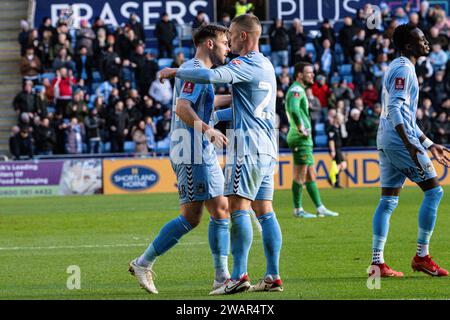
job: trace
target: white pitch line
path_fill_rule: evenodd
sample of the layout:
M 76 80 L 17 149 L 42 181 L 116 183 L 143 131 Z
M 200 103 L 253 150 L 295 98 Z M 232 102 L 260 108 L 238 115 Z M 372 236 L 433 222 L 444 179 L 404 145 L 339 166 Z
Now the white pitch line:
M 27 250 L 46 250 L 65 249 L 69 249 L 92 248 L 103 248 L 126 247 L 135 247 L 148 246 L 150 243 L 145 243 L 139 244 L 117 244 L 95 245 L 83 245 L 61 246 L 47 246 L 25 247 L 0 247 L 0 251 L 6 251 Z M 200 245 L 207 244 L 207 242 L 188 242 L 184 243 L 180 243 L 177 245 Z

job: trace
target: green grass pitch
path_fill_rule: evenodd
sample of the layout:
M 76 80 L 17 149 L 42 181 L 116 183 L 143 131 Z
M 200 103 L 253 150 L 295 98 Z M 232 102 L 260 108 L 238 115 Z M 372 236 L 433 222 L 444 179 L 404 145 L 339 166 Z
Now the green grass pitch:
M 213 276 L 212 259 L 210 255 L 207 236 L 208 214 L 204 215 L 201 225 L 182 239 L 178 245 L 161 257 L 155 264 L 156 280 L 160 295 L 150 295 L 138 287 L 136 280 L 127 272 L 128 262 L 143 251 L 165 222 L 178 214 L 177 194 L 30 198 L 0 200 L 0 299 L 231 299 L 235 300 L 256 299 L 450 299 L 450 278 L 432 278 L 422 273 L 413 273 L 409 265 L 416 249 L 417 219 L 422 193 L 418 188 L 404 188 L 399 205 L 391 220 L 390 236 L 386 247 L 385 258 L 392 267 L 405 273 L 405 279 L 381 279 L 381 290 L 368 290 L 366 272 L 371 256 L 371 219 L 379 198 L 379 189 L 363 189 L 321 190 L 322 198 L 328 207 L 341 213 L 339 217 L 308 220 L 295 219 L 292 215 L 290 191 L 276 191 L 274 204 L 283 234 L 283 244 L 280 267 L 285 289 L 283 293 L 246 293 L 223 297 L 209 297 Z M 446 186 L 430 251 L 440 265 L 450 268 L 450 188 Z M 265 261 L 260 233 L 255 229 L 254 240 L 249 259 L 249 276 L 253 282 L 259 279 L 265 271 Z M 81 273 L 81 290 L 69 290 L 66 286 L 68 277 L 67 268 L 72 265 L 80 266 Z M 313 210 L 312 203 L 305 192 L 305 209 Z

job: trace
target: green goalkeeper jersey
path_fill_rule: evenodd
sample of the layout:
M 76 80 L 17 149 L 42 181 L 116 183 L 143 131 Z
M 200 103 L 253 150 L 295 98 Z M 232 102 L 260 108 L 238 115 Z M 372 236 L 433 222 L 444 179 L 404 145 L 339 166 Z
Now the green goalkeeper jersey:
M 308 101 L 306 96 L 305 89 L 299 82 L 295 81 L 289 88 L 286 95 L 285 104 L 290 126 L 287 138 L 288 145 L 292 148 L 297 147 L 313 147 L 313 141 L 311 135 L 311 123 L 309 113 Z M 298 129 L 299 125 L 308 133 L 307 137 L 301 134 Z

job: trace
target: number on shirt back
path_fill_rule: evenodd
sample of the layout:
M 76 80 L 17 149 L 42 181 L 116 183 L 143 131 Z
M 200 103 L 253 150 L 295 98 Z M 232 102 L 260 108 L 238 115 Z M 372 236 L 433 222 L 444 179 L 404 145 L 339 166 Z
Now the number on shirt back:
M 265 112 L 264 109 L 266 108 L 270 101 L 273 92 L 273 88 L 269 82 L 261 81 L 260 80 L 258 87 L 259 89 L 268 90 L 267 94 L 261 102 L 256 108 L 254 112 L 255 117 L 263 119 L 269 119 L 271 118 L 271 114 L 269 112 Z

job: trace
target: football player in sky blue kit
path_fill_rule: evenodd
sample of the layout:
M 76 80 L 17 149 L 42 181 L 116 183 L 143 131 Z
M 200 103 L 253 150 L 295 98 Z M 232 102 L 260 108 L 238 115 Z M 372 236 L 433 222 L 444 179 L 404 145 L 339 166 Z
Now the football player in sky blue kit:
M 424 197 L 419 211 L 418 228 L 417 252 L 413 259 L 411 264 L 414 271 L 421 271 L 433 276 L 448 276 L 448 271 L 438 266 L 431 258 L 429 254 L 429 243 L 435 224 L 439 204 L 443 195 L 443 190 L 438 181 L 435 170 L 426 150 L 429 150 L 437 161 L 444 166 L 449 166 L 450 160 L 447 154 L 449 150 L 442 146 L 434 143 L 424 135 L 416 123 L 416 113 L 419 96 L 419 87 L 414 65 L 419 57 L 427 55 L 430 51 L 429 44 L 422 31 L 412 24 L 405 24 L 397 27 L 394 32 L 393 41 L 400 55 L 390 65 L 384 76 L 382 96 L 382 110 L 377 139 L 377 147 L 379 151 L 381 178 L 381 198 L 373 218 L 373 250 L 372 265 L 378 267 L 381 277 L 402 277 L 404 273 L 393 270 L 385 263 L 383 253 L 388 234 L 390 217 L 398 203 L 399 195 L 406 178 L 416 183 L 424 191 Z M 371 267 L 371 274 L 376 273 L 376 268 Z
M 255 15 L 246 14 L 234 18 L 230 27 L 232 52 L 240 55 L 226 65 L 215 69 L 163 69 L 160 74 L 160 78 L 170 78 L 175 76 L 186 81 L 198 83 L 232 83 L 233 137 L 227 136 L 229 140 L 225 172 L 225 193 L 228 197 L 232 223 L 231 232 L 231 243 L 233 259 L 233 271 L 230 280 L 218 289 L 211 291 L 211 295 L 230 294 L 245 291 L 282 291 L 283 288 L 279 273 L 279 259 L 282 242 L 282 234 L 272 205 L 274 182 L 274 169 L 278 153 L 277 148 L 275 121 L 276 78 L 272 63 L 258 51 L 258 44 L 262 29 L 258 19 Z M 249 211 L 252 207 L 255 211 L 262 228 L 263 243 L 267 264 L 266 275 L 255 286 L 251 286 L 247 273 L 248 254 L 252 243 L 253 233 Z
M 171 126 L 171 132 L 170 159 L 177 178 L 180 200 L 181 214 L 163 226 L 159 233 L 147 249 L 141 256 L 130 262 L 129 270 L 137 279 L 141 287 L 150 293 L 158 293 L 153 281 L 153 264 L 157 258 L 178 243 L 179 239 L 198 225 L 201 219 L 203 209 L 205 205 L 211 215 L 208 235 L 215 268 L 215 276 L 213 289 L 220 287 L 230 276 L 228 270 L 229 240 L 229 215 L 227 199 L 223 196 L 224 190 L 224 177 L 213 146 L 208 140 L 214 140 L 216 144 L 227 144 L 226 136 L 208 126 L 214 107 L 230 105 L 231 101 L 231 95 L 214 96 L 214 89 L 212 85 L 202 84 L 195 84 L 177 79 L 175 84 L 174 97 L 174 105 Z M 228 42 L 228 28 L 216 25 L 210 25 L 198 28 L 193 37 L 196 48 L 196 56 L 185 63 L 180 67 L 197 70 L 223 64 L 229 51 Z M 203 137 L 204 132 L 208 139 Z

